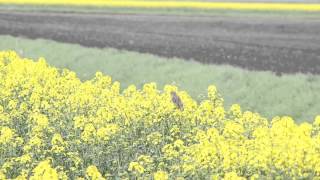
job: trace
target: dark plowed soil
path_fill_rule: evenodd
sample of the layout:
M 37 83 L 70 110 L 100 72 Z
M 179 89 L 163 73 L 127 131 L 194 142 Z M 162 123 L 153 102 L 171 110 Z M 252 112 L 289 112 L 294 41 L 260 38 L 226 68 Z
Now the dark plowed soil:
M 184 16 L 138 15 L 116 14 L 83 14 L 69 13 L 11 12 L 0 12 L 0 34 L 4 34 L 34 38 L 44 38 L 59 41 L 79 44 L 92 47 L 110 47 L 154 54 L 167 57 L 177 57 L 199 61 L 203 63 L 228 64 L 251 70 L 271 70 L 278 74 L 285 73 L 294 73 L 298 72 L 320 74 L 320 18 L 316 19 L 285 17 L 250 17 Z

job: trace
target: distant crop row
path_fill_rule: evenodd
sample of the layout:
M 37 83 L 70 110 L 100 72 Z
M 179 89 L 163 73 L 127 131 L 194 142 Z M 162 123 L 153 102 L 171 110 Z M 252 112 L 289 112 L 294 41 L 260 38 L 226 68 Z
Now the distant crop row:
M 58 69 L 48 66 L 43 58 L 36 61 L 20 58 L 14 51 L 0 52 L 0 179 L 12 178 L 25 179 L 137 179 L 153 179 L 157 180 L 174 179 L 242 179 L 249 178 L 253 179 L 266 178 L 271 179 L 320 178 L 320 116 L 316 117 L 313 124 L 306 123 L 296 124 L 291 117 L 275 117 L 270 121 L 253 112 L 242 112 L 240 106 L 235 104 L 229 109 L 224 109 L 223 100 L 215 86 L 209 86 L 207 99 L 198 103 L 185 92 L 172 85 L 165 86 L 163 90 L 158 90 L 155 83 L 145 84 L 141 91 L 132 85 L 121 92 L 119 82 L 112 82 L 112 78 L 98 72 L 94 78 L 88 81 L 81 82 L 72 71 Z
M 157 0 L 159 1 L 137 0 L 67 0 L 69 1 L 61 0 L 50 0 L 46 1 L 40 0 L 0 0 L 0 3 L 5 4 L 18 4 L 51 5 L 85 5 L 94 6 L 117 7 L 124 7 L 147 8 L 180 8 L 203 9 L 222 9 L 245 10 L 268 10 L 293 11 L 320 11 L 320 4 L 314 4 L 292 3 L 256 3 L 222 2 L 211 2 L 189 1 L 165 1 Z

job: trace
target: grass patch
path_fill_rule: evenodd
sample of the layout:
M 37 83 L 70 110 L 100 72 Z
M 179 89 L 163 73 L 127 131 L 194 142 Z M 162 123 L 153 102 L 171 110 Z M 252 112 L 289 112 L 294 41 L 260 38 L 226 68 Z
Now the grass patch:
M 0 36 L 0 50 L 16 50 L 21 56 L 36 58 L 41 57 L 45 57 L 50 65 L 63 68 L 68 68 L 76 72 L 81 79 L 85 80 L 91 78 L 97 70 L 112 76 L 116 80 L 121 82 L 123 88 L 131 84 L 136 84 L 139 88 L 143 83 L 150 82 L 157 82 L 160 88 L 165 84 L 177 84 L 180 88 L 189 92 L 194 98 L 201 99 L 206 95 L 206 90 L 209 85 L 215 84 L 223 96 L 227 107 L 234 103 L 239 103 L 244 109 L 258 112 L 269 118 L 278 115 L 289 115 L 294 117 L 298 122 L 305 121 L 313 121 L 313 118 L 319 113 L 320 101 L 320 76 L 299 74 L 293 75 L 285 75 L 278 77 L 270 72 L 252 72 L 229 66 L 205 65 L 191 61 L 186 61 L 179 59 L 167 59 L 151 55 L 112 49 L 106 49 L 86 48 L 78 45 L 59 43 L 48 40 L 32 40 L 7 36 Z

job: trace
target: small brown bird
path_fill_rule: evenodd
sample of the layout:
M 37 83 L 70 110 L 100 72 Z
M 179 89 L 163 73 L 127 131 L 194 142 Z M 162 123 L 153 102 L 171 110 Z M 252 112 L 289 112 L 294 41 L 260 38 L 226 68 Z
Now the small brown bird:
M 184 108 L 183 105 L 183 104 L 180 98 L 175 91 L 171 91 L 171 98 L 172 102 L 177 106 L 175 107 L 179 108 L 182 112 Z

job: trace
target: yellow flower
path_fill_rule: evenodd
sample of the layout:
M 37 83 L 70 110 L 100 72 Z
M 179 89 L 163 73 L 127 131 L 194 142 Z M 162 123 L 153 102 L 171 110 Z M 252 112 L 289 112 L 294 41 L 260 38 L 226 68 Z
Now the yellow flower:
M 153 163 L 153 161 L 152 157 L 145 155 L 140 155 L 137 159 L 137 160 L 139 163 L 141 165 L 146 167 Z
M 90 177 L 91 180 L 102 180 L 106 179 L 104 178 L 103 177 L 100 173 L 96 166 L 90 165 L 92 166 L 87 167 L 86 172 L 87 176 Z
M 233 104 L 230 108 L 230 112 L 233 116 L 238 117 L 240 117 L 242 113 L 241 108 L 239 104 Z
M 87 124 L 86 124 L 82 133 L 81 134 L 81 138 L 83 141 L 88 143 L 96 141 L 95 140 L 96 134 L 96 130 L 93 124 L 91 123 Z
M 174 146 L 179 149 L 185 148 L 184 147 L 184 142 L 180 139 L 179 139 L 174 142 Z
M 24 169 L 24 170 L 21 171 L 18 177 L 15 178 L 15 180 L 27 180 L 28 178 L 28 171 Z
M 242 125 L 239 124 L 234 122 L 227 122 L 226 121 L 225 126 L 223 133 L 226 137 L 239 138 L 241 138 L 243 134 L 245 131 L 245 130 Z
M 0 171 L 0 180 L 6 180 L 7 179 L 5 174 L 1 169 Z
M 11 142 L 14 136 L 14 131 L 11 129 L 7 127 L 1 127 L 0 134 L 0 144 L 6 144 L 10 142 L 10 140 Z
M 277 179 L 308 179 L 320 176 L 320 116 L 316 117 L 313 123 L 297 123 L 290 117 L 274 117 L 271 122 L 257 113 L 248 111 L 242 112 L 240 106 L 234 103 L 228 111 L 224 108 L 223 99 L 214 85 L 208 87 L 208 98 L 198 104 L 187 92 L 179 91 L 178 87 L 166 84 L 163 91 L 158 90 L 155 83 L 144 84 L 141 90 L 132 84 L 121 93 L 120 82 L 112 82 L 112 78 L 99 72 L 91 80 L 81 81 L 74 72 L 66 69 L 62 70 L 48 66 L 42 57 L 37 61 L 22 58 L 12 51 L 0 51 L 0 150 L 1 156 L 0 179 L 16 177 L 18 179 L 82 179 L 105 179 L 98 169 L 109 171 L 103 175 L 114 179 L 183 179 L 182 177 L 194 179 L 245 179 L 241 177 L 258 179 L 260 174 L 266 174 L 268 180 L 271 176 Z M 184 111 L 177 110 L 171 100 L 171 91 L 176 92 L 184 103 Z M 97 167 L 93 165 L 88 167 L 88 163 L 95 163 Z
M 162 134 L 161 134 L 158 132 L 154 132 L 150 134 L 147 136 L 147 141 L 152 144 L 155 145 L 157 145 L 161 143 L 162 141 Z
M 8 104 L 8 108 L 11 109 L 15 109 L 17 105 L 17 101 L 13 100 L 10 100 Z
M 64 141 L 60 134 L 55 133 L 52 138 L 51 140 L 51 144 L 56 145 L 63 145 L 64 143 Z
M 154 180 L 168 180 L 169 178 L 168 174 L 164 171 L 158 171 L 154 173 Z
M 56 170 L 51 167 L 50 162 L 49 160 L 46 160 L 41 162 L 32 170 L 33 174 L 30 178 L 30 180 L 40 180 L 47 179 L 54 180 L 58 180 L 58 174 Z
M 98 138 L 102 141 L 106 141 L 105 142 L 109 141 L 110 138 L 119 131 L 119 129 L 118 125 L 114 124 L 109 124 L 104 127 L 100 128 L 97 130 L 97 134 Z
M 223 100 L 220 96 L 220 95 L 217 90 L 217 89 L 214 85 L 210 85 L 208 88 L 208 99 L 212 102 L 214 106 L 219 107 L 219 106 L 223 106 Z
M 140 174 L 143 174 L 145 170 L 143 166 L 142 166 L 137 162 L 132 162 L 129 164 L 128 171 Z
M 55 133 L 52 138 L 51 140 L 52 150 L 51 148 L 52 152 L 56 153 L 60 153 L 64 151 L 65 149 L 65 147 L 64 147 L 66 144 L 62 138 L 60 134 Z
M 45 115 L 38 113 L 36 113 L 32 115 L 32 119 L 34 120 L 37 125 L 38 126 L 42 128 L 44 128 L 48 127 L 49 123 L 48 119 Z
M 233 172 L 229 172 L 225 174 L 224 179 L 227 180 L 245 180 L 245 178 L 241 177 L 238 176 L 237 173 Z
M 316 126 L 319 126 L 320 128 L 320 115 L 318 116 L 316 116 L 316 117 L 313 124 Z
M 22 155 L 19 159 L 20 162 L 25 164 L 28 163 L 32 162 L 32 159 L 30 155 L 28 154 L 24 154 L 26 155 Z

